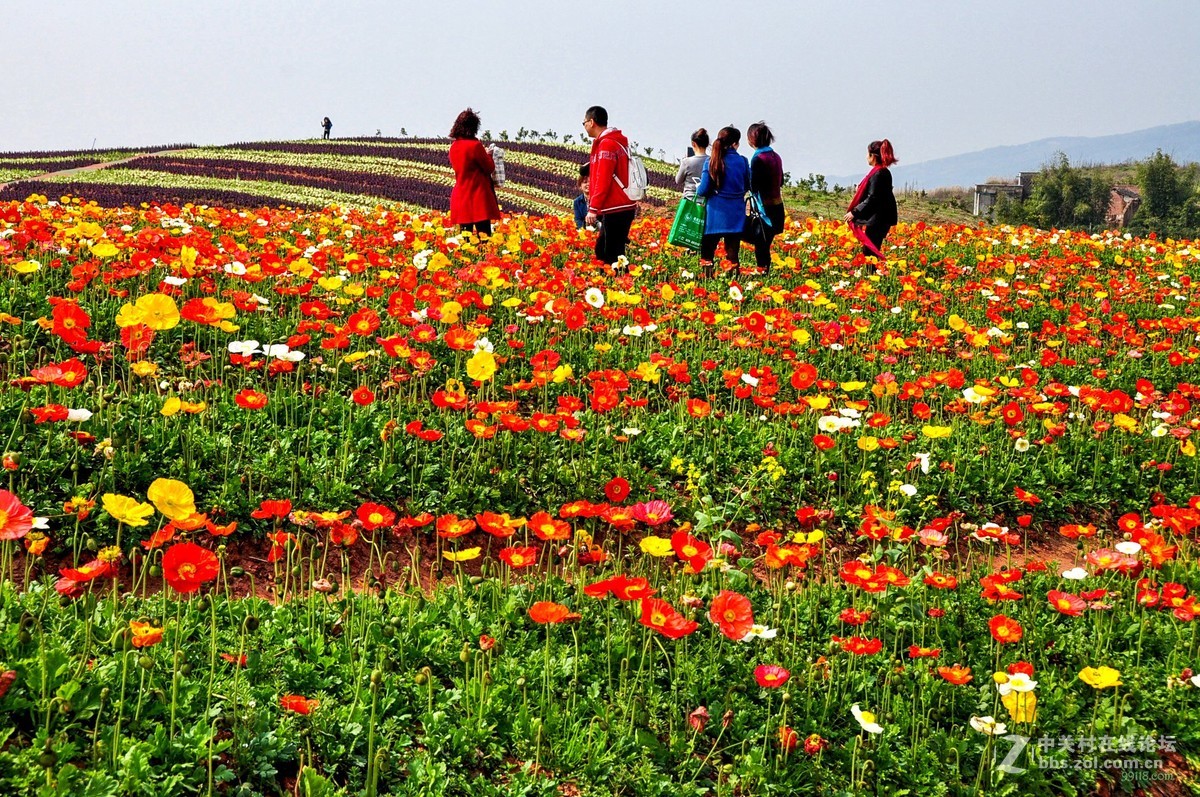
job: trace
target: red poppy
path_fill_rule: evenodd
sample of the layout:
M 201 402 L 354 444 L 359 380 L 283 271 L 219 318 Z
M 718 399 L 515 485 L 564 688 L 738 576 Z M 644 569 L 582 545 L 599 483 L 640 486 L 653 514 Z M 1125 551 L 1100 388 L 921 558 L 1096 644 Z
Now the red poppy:
M 1014 486 L 1014 494 L 1017 499 L 1022 502 L 1031 505 L 1036 505 L 1041 503 L 1042 499 L 1036 495 L 1018 486 Z
M 268 402 L 268 398 L 266 394 L 250 389 L 244 389 L 235 395 L 235 403 L 244 408 L 252 410 L 256 410 L 264 408 Z
M 354 390 L 351 395 L 353 401 L 360 406 L 367 406 L 373 403 L 375 399 L 375 393 L 368 387 L 364 385 Z
M 446 539 L 450 539 L 460 537 L 470 533 L 476 528 L 475 522 L 468 519 L 460 519 L 456 514 L 449 514 L 438 517 L 436 526 L 438 536 Z
M 633 508 L 634 517 L 639 521 L 650 526 L 656 526 L 670 521 L 673 517 L 671 509 L 667 502 L 660 500 L 637 503 Z
M 709 619 L 719 626 L 722 634 L 735 641 L 740 641 L 750 633 L 754 624 L 752 605 L 749 599 L 734 591 L 722 590 L 710 604 Z
M 251 512 L 251 517 L 257 519 L 275 519 L 279 520 L 286 519 L 292 510 L 292 502 L 288 499 L 282 499 L 278 500 L 263 500 L 258 509 Z
M 498 558 L 514 570 L 531 566 L 537 563 L 538 557 L 538 549 L 531 546 L 525 547 L 506 547 L 499 552 Z
M 358 540 L 358 531 L 355 526 L 338 521 L 329 526 L 329 534 L 330 542 L 335 545 L 348 546 L 352 545 Z
M 700 572 L 713 555 L 711 545 L 695 537 L 686 531 L 680 530 L 674 533 L 671 538 L 671 546 L 679 559 L 688 562 L 693 571 Z
M 813 437 L 813 443 L 820 451 L 826 451 L 835 447 L 836 443 L 830 436 L 823 434 L 818 434 Z
M 570 539 L 570 525 L 565 521 L 556 519 L 546 512 L 542 510 L 530 517 L 528 521 L 528 527 L 540 539 L 547 541 L 554 540 L 558 541 Z
M 16 495 L 6 490 L 0 490 L 0 540 L 16 540 L 22 538 L 32 529 L 33 513 L 29 508 L 23 505 Z
M 908 654 L 909 658 L 936 658 L 940 656 L 941 648 L 933 648 L 923 647 L 916 645 L 911 645 L 908 649 Z
M 580 615 L 571 612 L 567 606 L 553 602 L 539 601 L 531 606 L 528 613 L 531 619 L 536 623 L 544 625 L 549 624 L 555 624 L 579 619 Z
M 698 419 L 707 417 L 711 412 L 711 404 L 704 400 L 697 398 L 692 398 L 687 401 L 686 410 L 690 416 Z
M 642 577 L 629 578 L 621 573 L 610 578 L 584 586 L 584 593 L 591 597 L 603 599 L 611 595 L 623 601 L 639 600 L 650 597 L 656 594 L 656 590 L 650 587 L 648 580 Z
M 1062 614 L 1074 617 L 1080 616 L 1087 609 L 1087 604 L 1080 596 L 1058 590 L 1050 590 L 1047 595 L 1048 601 L 1053 608 Z
M 698 627 L 698 623 L 687 619 L 665 600 L 654 598 L 646 598 L 641 601 L 641 615 L 639 622 L 671 639 L 676 639 L 692 634 Z
M 196 591 L 204 584 L 215 579 L 219 570 L 219 562 L 215 553 L 193 543 L 179 543 L 166 550 L 162 562 L 163 578 L 173 589 L 183 594 L 188 594 Z
M 205 521 L 205 528 L 214 536 L 224 537 L 232 535 L 236 530 L 238 526 L 238 522 L 234 521 L 224 525 L 215 524 L 210 521 Z
M 784 668 L 778 665 L 759 665 L 755 670 L 754 674 L 757 681 L 760 686 L 766 688 L 777 688 L 782 686 L 790 679 L 790 672 Z
M 359 507 L 356 514 L 364 529 L 368 531 L 373 531 L 382 527 L 390 527 L 395 524 L 396 516 L 395 512 L 387 507 L 376 503 L 366 502 Z
M 937 668 L 938 675 L 948 682 L 955 685 L 964 685 L 973 679 L 970 667 L 958 665 L 952 666 L 942 666 Z
M 1017 621 L 1003 615 L 995 615 L 989 622 L 989 627 L 991 634 L 996 641 L 1005 644 L 1019 642 L 1023 635 L 1023 629 Z
M 239 667 L 245 667 L 249 658 L 244 654 L 238 656 L 228 653 L 221 653 L 220 657 L 225 661 Z
M 622 477 L 615 477 L 606 484 L 604 489 L 606 497 L 613 503 L 619 503 L 624 501 L 629 495 L 631 490 L 629 482 Z
M 309 699 L 299 695 L 285 695 L 280 697 L 280 705 L 285 710 L 304 715 L 309 715 L 313 709 L 319 706 L 319 701 Z
M 874 638 L 868 639 L 864 637 L 854 636 L 847 638 L 843 638 L 835 636 L 832 640 L 836 643 L 845 651 L 855 655 L 877 655 L 882 649 L 882 641 L 878 638 Z

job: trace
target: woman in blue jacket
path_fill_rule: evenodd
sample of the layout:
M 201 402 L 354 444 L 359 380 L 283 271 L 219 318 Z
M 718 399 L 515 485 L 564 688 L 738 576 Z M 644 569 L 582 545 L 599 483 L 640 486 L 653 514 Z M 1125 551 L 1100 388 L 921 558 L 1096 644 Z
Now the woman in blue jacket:
M 700 262 L 705 277 L 713 277 L 715 251 L 718 241 L 723 239 L 725 259 L 733 263 L 735 276 L 740 276 L 739 256 L 746 215 L 745 197 L 749 181 L 749 165 L 747 159 L 737 152 L 740 141 L 740 131 L 732 127 L 723 127 L 714 141 L 697 190 L 697 196 L 707 198 L 705 230 L 701 243 Z

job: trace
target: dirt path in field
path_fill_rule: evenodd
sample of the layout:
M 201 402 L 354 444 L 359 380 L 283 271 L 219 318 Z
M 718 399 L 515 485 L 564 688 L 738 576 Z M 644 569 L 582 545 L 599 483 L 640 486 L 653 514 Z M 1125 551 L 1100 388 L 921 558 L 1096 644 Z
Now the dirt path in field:
M 140 153 L 119 160 L 100 162 L 65 170 L 50 172 L 18 178 L 5 183 L 0 183 L 0 190 L 23 182 L 49 179 L 63 177 L 67 177 L 83 173 L 96 171 L 125 163 L 146 156 L 156 157 L 177 154 L 187 150 L 166 150 L 152 153 Z

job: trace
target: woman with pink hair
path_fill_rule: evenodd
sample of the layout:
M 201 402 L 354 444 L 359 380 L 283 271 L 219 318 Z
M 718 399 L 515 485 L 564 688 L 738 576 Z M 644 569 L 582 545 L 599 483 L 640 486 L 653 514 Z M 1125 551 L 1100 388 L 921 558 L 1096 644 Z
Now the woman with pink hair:
M 889 167 L 897 161 L 890 142 L 886 139 L 871 142 L 867 149 L 867 162 L 872 167 L 860 183 L 844 218 L 863 246 L 863 254 L 885 261 L 881 248 L 885 237 L 898 220 L 897 204 L 893 192 L 893 182 Z M 869 272 L 874 272 L 874 266 L 869 264 Z

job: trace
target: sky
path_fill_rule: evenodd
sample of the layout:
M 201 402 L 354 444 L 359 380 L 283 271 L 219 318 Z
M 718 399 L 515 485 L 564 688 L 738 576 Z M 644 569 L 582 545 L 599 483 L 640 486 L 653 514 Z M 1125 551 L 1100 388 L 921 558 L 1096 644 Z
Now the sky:
M 682 155 L 692 130 L 767 121 L 777 135 L 776 148 L 792 175 L 855 173 L 863 168 L 866 143 L 888 137 L 902 162 L 910 163 L 1059 135 L 1101 136 L 1200 118 L 1200 21 L 1196 0 L 856 0 L 759 0 L 751 4 L 641 0 L 384 1 L 368 0 L 213 0 L 178 2 L 5 0 L 5 43 L 0 49 L 0 152 L 194 143 L 198 145 L 317 137 L 324 115 L 333 120 L 333 135 L 446 135 L 457 112 L 473 106 L 493 133 L 526 129 L 579 135 L 585 108 L 600 103 L 629 138 L 675 159 Z

